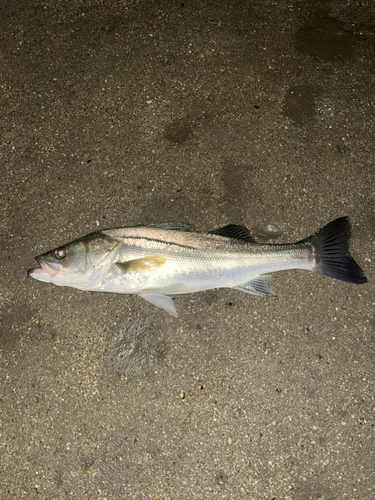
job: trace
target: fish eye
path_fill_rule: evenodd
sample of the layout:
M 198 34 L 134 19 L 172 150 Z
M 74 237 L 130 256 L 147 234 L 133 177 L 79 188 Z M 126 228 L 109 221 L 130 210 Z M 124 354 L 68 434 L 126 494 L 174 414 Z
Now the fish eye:
M 63 259 L 66 255 L 67 252 L 65 248 L 59 248 L 55 250 L 55 255 L 57 259 Z

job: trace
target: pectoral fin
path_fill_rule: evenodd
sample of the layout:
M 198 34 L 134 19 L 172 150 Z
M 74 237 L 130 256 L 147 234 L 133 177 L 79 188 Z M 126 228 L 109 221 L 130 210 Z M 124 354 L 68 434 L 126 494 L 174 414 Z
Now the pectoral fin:
M 128 261 L 124 262 L 117 262 L 114 266 L 118 271 L 123 273 L 138 272 L 142 272 L 153 271 L 163 266 L 167 259 L 162 256 L 152 256 L 150 257 L 145 257 L 138 259 Z
M 270 280 L 272 275 L 261 275 L 241 285 L 235 286 L 232 288 L 249 294 L 256 295 L 264 295 L 262 296 L 270 295 L 274 295 L 274 293 L 271 289 L 269 285 Z

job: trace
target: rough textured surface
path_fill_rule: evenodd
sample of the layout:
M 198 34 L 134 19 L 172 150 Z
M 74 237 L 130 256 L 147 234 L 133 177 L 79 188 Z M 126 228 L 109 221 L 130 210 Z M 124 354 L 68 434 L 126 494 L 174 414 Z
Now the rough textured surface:
M 217 1 L 73 0 L 3 1 L 0 6 L 1 57 L 0 190 L 1 197 L 0 464 L 0 498 L 173 500 L 177 499 L 328 500 L 366 500 L 374 497 L 374 225 L 374 42 L 373 1 Z M 245 224 L 262 241 L 285 242 L 305 238 L 331 219 L 348 214 L 353 222 L 352 253 L 365 270 L 370 282 L 359 288 L 301 271 L 282 273 L 272 280 L 277 297 L 264 299 L 224 290 L 178 297 L 178 320 L 135 297 L 87 293 L 43 284 L 26 277 L 36 255 L 99 228 L 165 221 L 191 223 L 203 231 L 229 223 Z

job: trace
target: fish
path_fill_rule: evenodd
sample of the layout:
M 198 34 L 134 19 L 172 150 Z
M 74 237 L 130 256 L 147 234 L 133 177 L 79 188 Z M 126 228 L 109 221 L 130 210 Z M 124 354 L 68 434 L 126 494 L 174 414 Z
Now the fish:
M 195 232 L 188 226 L 172 223 L 134 226 L 101 230 L 87 235 L 36 257 L 39 266 L 28 270 L 28 276 L 40 281 L 87 291 L 134 294 L 174 316 L 178 316 L 171 296 L 221 288 L 229 288 L 253 295 L 265 296 L 274 295 L 270 287 L 271 274 L 282 270 L 303 269 L 349 283 L 362 284 L 368 280 L 349 252 L 351 225 L 348 217 L 341 217 L 329 223 L 312 236 L 292 244 L 263 244 L 256 241 L 245 226 L 232 224 L 206 232 Z

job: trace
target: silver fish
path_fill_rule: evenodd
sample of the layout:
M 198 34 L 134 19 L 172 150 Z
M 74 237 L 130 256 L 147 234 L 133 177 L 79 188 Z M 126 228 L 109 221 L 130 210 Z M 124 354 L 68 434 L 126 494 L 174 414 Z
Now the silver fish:
M 304 269 L 350 283 L 360 284 L 368 281 L 349 253 L 350 223 L 348 217 L 342 217 L 328 224 L 313 236 L 293 244 L 266 245 L 257 243 L 250 235 L 246 226 L 230 225 L 204 233 L 193 232 L 180 225 L 169 224 L 162 226 L 136 226 L 98 231 L 37 257 L 38 267 L 29 270 L 28 275 L 38 280 L 61 286 L 69 286 L 82 290 L 128 294 L 135 294 L 177 317 L 173 301 L 169 295 L 190 293 L 217 288 L 231 288 L 250 294 L 265 296 L 274 294 L 269 286 L 270 273 L 292 269 Z

